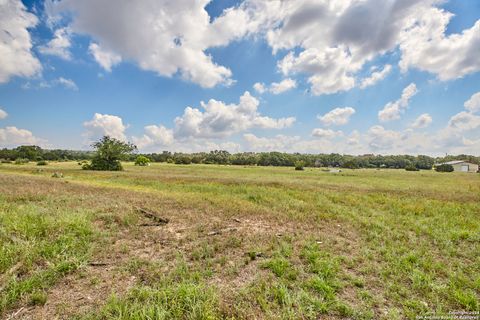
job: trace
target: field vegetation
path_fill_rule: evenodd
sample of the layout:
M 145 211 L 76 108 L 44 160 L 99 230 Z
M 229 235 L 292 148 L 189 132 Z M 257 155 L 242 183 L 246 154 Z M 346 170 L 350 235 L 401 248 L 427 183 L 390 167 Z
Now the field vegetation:
M 82 170 L 78 162 L 51 162 L 40 168 L 34 163 L 0 163 L 0 318 L 39 319 L 400 319 L 414 319 L 418 316 L 441 315 L 460 310 L 474 312 L 480 309 L 480 175 L 472 173 L 441 173 L 430 170 L 412 171 L 388 169 L 345 169 L 334 174 L 318 168 L 268 167 L 194 164 L 153 163 L 149 166 L 135 166 L 133 162 L 123 164 L 124 171 L 111 172 Z

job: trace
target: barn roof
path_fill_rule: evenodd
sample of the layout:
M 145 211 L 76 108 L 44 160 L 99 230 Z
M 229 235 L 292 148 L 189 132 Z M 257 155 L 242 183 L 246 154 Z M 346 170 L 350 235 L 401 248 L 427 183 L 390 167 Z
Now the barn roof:
M 441 164 L 453 165 L 463 163 L 469 163 L 468 161 L 462 160 L 453 160 L 455 161 L 451 161 L 442 163 Z

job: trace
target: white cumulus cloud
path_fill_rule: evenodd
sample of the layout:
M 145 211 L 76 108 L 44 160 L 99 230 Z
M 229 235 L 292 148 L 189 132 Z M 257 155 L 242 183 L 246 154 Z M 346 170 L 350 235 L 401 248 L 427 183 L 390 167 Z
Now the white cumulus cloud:
M 340 131 L 335 131 L 330 129 L 316 128 L 312 130 L 312 136 L 319 138 L 331 139 L 337 137 L 342 136 L 344 132 Z
M 260 82 L 255 83 L 253 87 L 255 91 L 261 94 L 268 92 L 277 95 L 295 88 L 297 87 L 297 83 L 294 79 L 288 78 L 285 79 L 279 82 L 274 82 L 269 85 L 271 86 L 267 86 L 263 83 L 258 83 Z
M 384 66 L 384 68 L 380 71 L 375 71 L 368 77 L 361 80 L 360 87 L 362 89 L 373 85 L 382 80 L 390 73 L 392 69 L 391 65 L 388 64 Z
M 132 137 L 133 142 L 141 149 L 155 150 L 168 147 L 171 150 L 200 150 L 211 149 L 228 148 L 228 150 L 239 150 L 239 145 L 232 142 L 221 142 L 220 139 L 239 133 L 251 128 L 270 129 L 281 129 L 289 127 L 295 122 L 295 117 L 277 118 L 272 118 L 261 114 L 258 110 L 260 102 L 247 91 L 240 98 L 237 104 L 228 104 L 222 101 L 212 99 L 207 102 L 200 102 L 201 108 L 186 107 L 182 115 L 175 118 L 173 128 L 168 128 L 162 125 L 149 125 L 144 128 L 144 134 L 139 137 Z
M 480 71 L 480 59 L 478 59 L 478 53 L 480 50 L 480 19 L 472 27 L 461 32 L 448 35 L 445 34 L 448 24 L 453 16 L 453 14 L 442 9 L 432 7 L 421 9 L 418 13 L 417 23 L 402 36 L 400 47 L 402 53 L 399 65 L 404 72 L 409 68 L 417 68 L 437 75 L 440 80 L 449 80 L 459 78 L 472 73 Z
M 113 66 L 121 62 L 121 56 L 113 52 L 100 47 L 99 45 L 95 43 L 91 43 L 89 46 L 89 51 L 100 66 L 107 71 L 110 72 L 112 67 Z
M 140 149 L 155 147 L 166 147 L 171 145 L 174 141 L 173 130 L 167 128 L 161 125 L 150 125 L 145 127 L 144 126 L 145 134 L 141 137 L 133 137 L 132 139 L 134 144 Z
M 15 0 L 1 0 L 0 6 L 0 83 L 7 83 L 12 76 L 31 77 L 37 75 L 42 69 L 40 62 L 33 54 L 31 50 L 33 45 L 28 29 L 33 27 L 37 24 L 38 20 L 35 15 L 27 11 L 21 1 Z
M 344 125 L 348 123 L 351 116 L 355 113 L 355 109 L 354 109 L 350 107 L 346 107 L 344 108 L 336 108 L 330 111 L 324 115 L 322 116 L 318 115 L 317 117 L 323 124 L 328 126 L 331 125 Z
M 465 109 L 473 113 L 480 112 L 480 92 L 477 92 L 471 96 L 469 100 L 467 100 L 464 104 Z
M 162 76 L 171 77 L 179 73 L 182 78 L 198 84 L 203 87 L 210 88 L 220 84 L 229 85 L 233 83 L 231 70 L 214 62 L 212 57 L 206 50 L 213 47 L 222 46 L 246 34 L 248 30 L 246 14 L 235 10 L 228 10 L 212 21 L 205 8 L 209 1 L 204 0 L 160 1 L 155 0 L 135 1 L 85 0 L 79 1 L 62 0 L 58 1 L 49 1 L 49 13 L 54 16 L 61 15 L 72 17 L 71 30 L 76 33 L 89 35 L 99 47 L 123 59 L 136 62 L 141 69 L 152 71 Z M 99 57 L 98 49 L 96 58 L 106 70 L 113 65 L 116 60 L 111 57 Z M 95 53 L 95 47 L 89 51 Z
M 73 80 L 61 77 L 59 77 L 53 81 L 54 84 L 58 84 L 63 86 L 68 89 L 70 89 L 76 91 L 78 90 L 78 86 L 76 84 Z
M 54 16 L 64 14 L 72 19 L 70 27 L 73 32 L 90 35 L 96 44 L 123 59 L 136 62 L 140 68 L 169 77 L 177 74 L 204 87 L 212 87 L 219 84 L 229 85 L 233 83 L 231 70 L 215 62 L 208 49 L 227 45 L 233 41 L 248 36 L 263 37 L 275 54 L 286 51 L 278 62 L 278 69 L 285 76 L 300 74 L 306 75 L 313 95 L 331 94 L 349 90 L 357 86 L 363 88 L 373 85 L 385 77 L 391 70 L 391 65 L 387 65 L 380 71 L 373 72 L 369 77 L 355 81 L 366 63 L 400 48 L 400 67 L 403 72 L 413 68 L 428 71 L 442 80 L 456 79 L 480 70 L 480 61 L 476 58 L 480 43 L 480 19 L 473 26 L 458 33 L 446 34 L 447 27 L 453 15 L 440 7 L 442 0 L 395 0 L 389 1 L 367 0 L 318 1 L 312 0 L 280 1 L 246 0 L 239 5 L 226 9 L 217 18 L 211 18 L 205 8 L 210 1 L 204 0 L 158 1 L 154 0 L 136 1 L 85 0 L 48 0 L 49 13 Z M 111 60 L 95 58 L 108 67 L 114 64 Z
M 480 116 L 475 115 L 469 112 L 468 112 L 463 111 L 451 117 L 448 124 L 451 128 L 464 131 L 474 129 L 480 127 Z
M 408 106 L 410 100 L 418 91 L 416 86 L 413 82 L 407 86 L 407 87 L 403 89 L 402 93 L 401 98 L 394 102 L 390 102 L 385 105 L 383 109 L 379 111 L 378 116 L 380 121 L 385 122 L 399 119 L 401 115 Z
M 103 114 L 95 113 L 92 120 L 84 122 L 83 125 L 86 130 L 85 135 L 88 139 L 93 140 L 100 138 L 105 135 L 121 140 L 126 140 L 125 131 L 127 128 L 127 126 L 123 124 L 122 118 L 114 115 Z
M 358 145 L 360 142 L 361 136 L 358 130 L 355 130 L 351 132 L 351 133 L 348 137 L 346 143 L 350 146 Z
M 375 125 L 370 128 L 367 133 L 369 146 L 375 151 L 382 150 L 387 150 L 395 148 L 395 147 L 402 138 L 402 133 L 396 131 L 390 130 L 385 129 L 384 127 L 379 125 Z
M 238 104 L 227 104 L 223 102 L 212 99 L 207 102 L 201 102 L 202 110 L 190 107 L 185 108 L 183 115 L 175 118 L 175 137 L 179 138 L 186 137 L 211 138 L 221 138 L 254 127 L 268 129 L 280 129 L 291 126 L 295 121 L 294 117 L 281 118 L 276 119 L 261 115 L 258 111 L 259 101 L 247 91 L 241 96 Z
M 8 113 L 2 109 L 0 107 L 0 120 L 3 119 L 5 119 L 8 115 Z
M 300 73 L 307 75 L 311 93 L 315 95 L 328 94 L 349 90 L 357 86 L 364 88 L 374 84 L 384 78 L 391 70 L 390 65 L 357 83 L 355 79 L 359 71 L 369 62 L 380 56 L 392 53 L 400 47 L 400 66 L 403 72 L 413 67 L 433 73 L 441 80 L 454 79 L 480 70 L 480 61 L 477 57 L 480 40 L 480 19 L 471 27 L 457 33 L 447 35 L 445 30 L 453 15 L 440 7 L 443 1 L 433 0 L 394 0 L 390 1 L 364 0 L 323 1 L 301 0 L 292 1 L 286 0 L 271 1 L 257 0 L 247 0 L 229 12 L 242 17 L 240 28 L 246 34 L 258 34 L 264 37 L 276 55 L 281 50 L 290 50 L 278 63 L 279 70 L 285 75 Z
M 286 78 L 288 79 L 285 79 L 280 82 L 273 82 L 270 87 L 270 92 L 272 92 L 274 94 L 279 94 L 285 92 L 294 88 L 296 88 L 297 84 L 296 81 L 290 78 Z
M 54 33 L 54 38 L 48 42 L 45 46 L 41 46 L 38 48 L 40 53 L 47 55 L 51 55 L 59 57 L 65 60 L 71 60 L 72 56 L 71 55 L 70 48 L 71 46 L 70 33 L 68 28 L 58 28 Z
M 417 129 L 424 128 L 430 125 L 432 121 L 432 117 L 427 113 L 423 113 L 425 114 L 422 114 L 418 117 L 415 120 L 411 125 L 412 128 Z
M 24 129 L 20 129 L 14 126 L 8 126 L 4 128 L 0 128 L 0 146 L 5 147 L 15 147 L 21 145 L 34 145 L 45 146 L 47 141 L 44 139 L 39 138 L 34 136 L 32 132 L 28 130 Z
M 260 83 L 258 82 L 253 85 L 254 90 L 259 93 L 262 94 L 266 91 L 267 91 L 267 88 L 266 88 L 264 83 Z
M 287 1 L 272 1 L 250 0 L 238 8 L 249 12 L 252 20 L 260 23 L 260 30 L 264 30 L 267 41 L 275 53 L 280 49 L 291 50 L 278 64 L 280 71 L 285 74 L 303 73 L 307 75 L 311 88 L 311 93 L 315 95 L 328 94 L 349 90 L 357 85 L 355 78 L 366 62 L 378 56 L 392 51 L 401 43 L 402 37 L 422 16 L 418 13 L 423 8 L 429 8 L 436 3 L 432 0 L 386 1 L 367 0 L 363 1 L 313 1 L 309 0 Z M 371 79 L 366 80 L 361 86 L 368 86 L 379 80 L 389 72 L 389 67 L 386 67 L 385 72 L 372 75 Z
M 361 65 L 353 63 L 350 56 L 341 48 L 327 48 L 322 50 L 314 48 L 309 48 L 302 52 L 297 57 L 291 52 L 278 63 L 278 67 L 284 75 L 288 75 L 298 73 L 312 73 L 308 80 L 311 86 L 311 91 L 313 95 L 330 94 L 342 91 L 347 91 L 355 86 L 354 72 L 360 70 Z

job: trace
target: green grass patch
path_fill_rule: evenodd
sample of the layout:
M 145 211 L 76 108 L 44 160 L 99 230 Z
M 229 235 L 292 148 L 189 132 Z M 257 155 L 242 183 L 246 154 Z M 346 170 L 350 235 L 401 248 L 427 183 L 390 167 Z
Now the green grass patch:
M 92 225 L 91 213 L 85 209 L 77 209 L 73 210 L 58 205 L 63 199 L 42 198 L 34 201 L 15 198 L 11 199 L 0 196 L 0 272 L 1 276 L 0 307 L 0 313 L 11 307 L 20 300 L 30 298 L 32 304 L 41 304 L 45 293 L 41 290 L 46 290 L 61 277 L 81 267 L 88 259 L 91 253 L 92 242 L 96 235 Z
M 167 274 L 159 275 L 155 282 L 133 288 L 123 297 L 112 296 L 100 312 L 95 312 L 84 317 L 84 319 L 119 319 L 132 320 L 139 319 L 222 319 L 221 315 L 219 299 L 215 288 L 207 285 L 200 272 L 190 269 L 185 262 L 180 261 L 176 269 Z

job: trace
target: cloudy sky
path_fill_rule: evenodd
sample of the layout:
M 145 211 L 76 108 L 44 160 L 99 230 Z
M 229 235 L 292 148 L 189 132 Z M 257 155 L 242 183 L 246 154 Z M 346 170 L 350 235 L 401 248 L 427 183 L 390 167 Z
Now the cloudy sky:
M 322 153 L 428 154 L 433 155 L 464 153 L 480 155 L 480 0 L 243 0 L 60 0 L 36 1 L 0 0 L 0 147 L 11 147 L 21 144 L 35 144 L 49 148 L 87 149 L 92 141 L 105 134 L 135 143 L 141 151 L 204 151 L 221 148 L 231 151 L 276 151 Z

